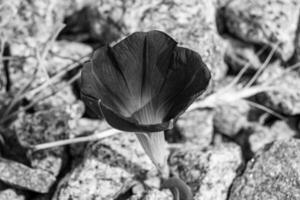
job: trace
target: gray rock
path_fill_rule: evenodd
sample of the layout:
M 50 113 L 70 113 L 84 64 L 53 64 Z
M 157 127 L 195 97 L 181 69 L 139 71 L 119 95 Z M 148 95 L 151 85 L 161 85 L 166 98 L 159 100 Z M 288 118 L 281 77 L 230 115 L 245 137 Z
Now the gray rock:
M 35 100 L 40 99 L 43 97 L 48 97 L 35 103 L 35 107 L 37 110 L 42 109 L 47 109 L 51 106 L 64 106 L 67 104 L 71 104 L 76 102 L 77 98 L 74 94 L 70 82 L 63 80 L 69 69 L 79 67 L 84 57 L 87 60 L 89 56 L 92 52 L 92 48 L 89 46 L 84 44 L 73 42 L 62 41 L 52 42 L 52 45 L 47 55 L 42 62 L 42 67 L 36 65 L 39 61 L 36 55 L 36 49 L 32 49 L 27 47 L 26 43 L 11 43 L 11 55 L 19 58 L 25 57 L 28 59 L 13 59 L 10 63 L 12 87 L 10 91 L 16 93 L 25 86 L 29 87 L 27 91 L 24 95 L 28 100 Z M 39 86 L 44 85 L 50 80 L 51 80 L 50 84 L 45 87 L 41 87 Z M 54 79 L 55 75 L 60 74 L 62 74 Z M 73 77 L 67 77 L 70 79 Z M 40 90 L 36 89 L 40 88 Z
M 148 157 L 144 152 L 137 140 L 136 136 L 132 133 L 120 133 L 119 135 L 113 136 L 91 144 L 87 147 L 83 161 L 70 172 L 60 183 L 53 200 L 56 199 L 62 200 L 67 199 L 87 199 L 85 200 L 94 199 L 111 199 L 115 198 L 125 185 L 134 180 L 136 176 L 144 176 L 150 172 L 156 171 L 153 165 Z M 157 171 L 153 174 L 153 176 L 157 175 Z
M 103 163 L 99 162 L 95 159 L 90 159 L 78 167 L 74 170 L 67 176 L 63 179 L 56 192 L 56 193 L 52 199 L 63 200 L 74 199 L 74 200 L 78 199 L 79 200 L 83 199 L 87 200 L 98 199 L 115 199 L 116 195 L 122 188 L 126 181 L 132 180 L 133 175 L 127 172 L 126 170 L 119 167 L 112 167 Z
M 0 200 L 23 200 L 27 199 L 24 197 L 26 196 L 20 193 L 16 192 L 16 190 L 12 189 L 8 188 L 10 189 L 1 190 L 0 193 Z
M 215 110 L 215 114 L 213 119 L 214 127 L 217 132 L 221 133 L 230 137 L 234 137 L 241 129 L 247 126 L 248 122 L 248 121 L 247 117 L 250 110 L 250 106 L 247 102 L 242 100 L 232 102 L 228 103 L 217 106 Z
M 91 35 L 103 38 L 105 42 L 111 42 L 112 38 L 105 38 L 118 34 L 122 37 L 137 31 L 147 31 L 155 29 L 163 31 L 167 33 L 178 41 L 180 45 L 190 48 L 198 52 L 202 56 L 203 60 L 211 70 L 213 75 L 213 79 L 218 80 L 224 77 L 227 71 L 227 67 L 223 61 L 224 42 L 217 33 L 215 25 L 215 8 L 216 0 L 210 1 L 203 0 L 199 1 L 195 0 L 191 1 L 177 0 L 170 2 L 158 0 L 142 1 L 136 1 L 132 0 L 128 1 L 117 0 L 112 2 L 108 0 L 94 1 L 95 0 L 87 1 L 77 0 L 78 4 L 90 7 L 90 9 L 86 9 L 89 20 L 94 22 L 92 26 Z M 95 4 L 97 8 L 95 12 Z
M 273 67 L 268 70 L 267 74 L 274 74 L 269 76 L 270 80 L 273 75 L 274 79 L 270 85 L 277 89 L 274 91 L 269 91 L 258 94 L 257 97 L 258 102 L 280 113 L 283 113 L 289 115 L 293 115 L 300 114 L 300 75 L 296 72 L 285 73 L 284 75 L 278 76 L 284 72 L 284 69 L 277 67 L 277 68 Z M 273 73 L 270 72 L 274 69 Z
M 176 151 L 171 157 L 169 163 L 170 161 L 171 170 L 176 174 L 190 186 L 194 194 L 194 200 L 225 200 L 229 189 L 232 182 L 236 175 L 236 171 L 242 162 L 241 151 L 237 145 L 233 144 L 222 145 L 203 149 L 197 145 L 189 145 L 184 149 Z
M 188 112 L 184 113 L 178 120 L 176 123 L 181 133 L 185 138 L 188 142 L 193 142 L 191 143 L 197 144 L 202 147 L 207 146 L 209 146 L 213 139 L 213 116 L 214 114 L 212 110 L 194 110 L 196 111 Z
M 228 200 L 259 200 L 263 199 L 268 200 L 296 200 L 300 199 L 300 172 L 299 168 L 300 162 L 300 157 L 298 152 L 300 151 L 300 141 L 293 139 L 285 141 L 277 141 L 266 147 L 251 160 L 249 162 L 243 174 L 234 180 Z
M 224 60 L 229 66 L 232 72 L 236 74 L 242 69 L 247 66 L 247 68 L 245 72 L 245 74 L 249 74 L 253 73 L 259 69 L 259 68 L 262 64 L 258 56 L 257 57 L 259 50 L 257 53 L 257 50 L 252 45 L 246 44 L 240 41 L 233 40 L 229 40 L 224 56 Z
M 55 141 L 68 138 L 70 130 L 68 122 L 70 118 L 69 114 L 63 110 L 58 108 L 45 111 L 40 111 L 33 114 L 20 114 L 18 118 L 13 125 L 19 141 L 21 145 L 26 147 L 30 147 L 38 144 Z M 57 176 L 66 163 L 67 159 L 67 155 L 64 146 L 55 148 L 39 151 L 28 154 L 28 158 L 32 167 L 47 171 L 55 176 Z
M 264 44 L 274 48 L 278 42 L 279 44 L 278 51 L 283 60 L 287 61 L 293 55 L 295 48 L 294 42 L 296 37 L 296 31 L 298 26 L 298 22 L 300 3 L 296 0 L 287 0 L 285 1 L 273 0 L 251 1 L 243 0 L 232 0 L 222 5 L 223 7 L 220 14 L 223 27 L 219 27 L 232 39 L 238 40 L 244 43 L 253 44 Z
M 266 145 L 274 141 L 279 140 L 285 140 L 290 139 L 297 135 L 297 132 L 289 127 L 287 123 L 283 121 L 277 121 L 269 128 L 257 124 L 253 124 L 249 126 L 250 131 L 249 141 L 252 152 L 256 152 L 260 149 L 264 147 Z
M 146 195 L 140 200 L 173 200 L 173 196 L 169 190 L 163 190 L 161 191 L 156 189 L 152 189 L 152 190 L 147 191 Z
M 20 188 L 40 193 L 47 193 L 55 181 L 56 180 L 54 176 L 47 172 L 39 169 L 33 169 L 26 166 L 22 164 L 12 161 L 1 158 L 0 161 L 0 180 L 5 183 Z
M 215 7 L 216 1 L 194 0 L 192 1 L 176 0 L 171 3 L 157 0 L 153 0 L 151 3 L 147 2 L 138 2 L 132 7 L 139 10 L 136 12 L 127 12 L 125 15 L 125 21 L 129 31 L 131 32 L 139 30 L 147 30 L 156 29 L 164 31 L 169 34 L 177 40 L 179 44 L 192 49 L 199 53 L 204 61 L 208 66 L 212 73 L 212 78 L 215 80 L 219 80 L 223 78 L 228 70 L 223 60 L 223 54 L 225 46 L 225 42 L 218 36 L 215 24 L 215 13 L 216 9 Z
M 129 198 L 126 199 L 130 200 L 141 200 L 145 194 L 146 191 L 144 185 L 139 182 L 136 181 L 129 189 L 131 190 L 132 194 Z
M 12 15 L 12 17 L 8 22 L 10 23 L 1 24 L 1 28 L 6 37 L 8 42 L 17 42 L 26 43 L 29 50 L 49 42 L 48 40 L 53 33 L 55 27 L 58 23 L 62 22 L 66 11 L 70 5 L 70 0 L 63 2 L 56 0 L 49 2 L 26 2 L 19 0 L 12 2 L 8 0 L 5 0 L 1 3 L 10 5 L 11 11 L 8 13 Z M 4 12 L 0 13 L 8 14 Z
M 90 57 L 93 51 L 92 47 L 82 43 L 66 41 L 61 40 L 53 43 L 50 50 L 51 52 L 50 56 L 47 59 L 47 63 L 46 68 L 50 76 L 55 74 L 61 71 L 67 66 L 75 63 L 74 62 L 74 61 L 82 59 L 84 57 Z
M 298 25 L 298 28 L 296 33 L 295 46 L 295 52 L 292 58 L 291 57 L 290 63 L 298 63 L 300 60 L 300 25 Z M 300 19 L 300 14 L 299 17 L 298 22 Z

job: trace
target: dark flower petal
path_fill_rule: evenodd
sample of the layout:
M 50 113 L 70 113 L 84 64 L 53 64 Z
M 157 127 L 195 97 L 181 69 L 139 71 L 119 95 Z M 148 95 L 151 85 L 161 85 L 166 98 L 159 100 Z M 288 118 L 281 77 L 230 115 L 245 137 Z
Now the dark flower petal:
M 84 102 L 87 107 L 86 111 L 92 111 L 97 117 L 101 119 L 103 117 L 101 112 L 99 108 L 98 107 L 98 100 L 93 97 L 92 97 L 81 92 L 81 100 Z
M 138 32 L 129 36 L 111 48 L 106 46 L 99 49 L 93 54 L 92 63 L 83 68 L 82 85 L 82 92 L 96 98 L 100 98 L 103 104 L 124 116 L 128 117 L 132 114 L 137 111 L 151 100 L 152 96 L 158 92 L 163 81 L 166 75 L 173 51 L 176 46 L 176 42 L 170 37 L 163 32 L 155 31 L 149 32 Z
M 111 49 L 111 53 L 120 72 L 126 82 L 129 92 L 125 91 L 121 91 L 123 94 L 131 97 L 131 107 L 135 107 L 131 111 L 136 111 L 148 103 L 155 94 L 159 91 L 160 87 L 164 80 L 168 69 L 173 51 L 177 43 L 165 33 L 158 31 L 151 31 L 149 32 L 138 32 L 129 36 L 113 47 Z
M 156 112 L 165 113 L 163 121 L 167 121 L 171 119 L 175 118 L 184 112 L 188 107 L 198 96 L 202 94 L 207 87 L 209 83 L 211 75 L 208 69 L 202 60 L 199 54 L 191 50 L 185 48 L 177 47 L 174 52 L 172 68 L 169 69 L 169 73 L 163 86 L 160 92 L 153 100 L 159 105 Z
M 92 65 L 91 69 L 89 73 L 90 73 L 93 79 L 88 82 L 94 82 L 97 86 L 98 89 L 97 92 L 98 97 L 100 97 L 102 103 L 120 113 L 125 116 L 130 116 L 130 109 L 128 105 L 132 102 L 132 98 L 128 95 L 124 95 L 130 92 L 128 88 L 127 83 L 123 76 L 122 72 L 118 68 L 118 67 L 115 63 L 110 54 L 110 47 L 104 46 L 94 52 L 92 60 Z
M 130 132 L 158 132 L 163 131 L 169 129 L 173 127 L 173 121 L 163 122 L 165 123 L 153 124 L 146 125 L 142 124 L 139 124 L 135 119 L 131 118 L 127 118 L 115 112 L 101 103 L 99 103 L 99 106 L 102 112 L 102 113 L 105 117 L 107 122 L 113 127 L 120 130 Z
M 98 100 L 100 99 L 108 105 L 106 106 L 113 107 L 117 111 L 125 115 L 127 114 L 125 108 L 124 100 L 120 94 L 113 92 L 109 84 L 118 85 L 116 86 L 121 87 L 121 81 L 116 80 L 117 74 L 113 74 L 113 70 L 109 70 L 113 67 L 111 62 L 106 53 L 107 51 L 107 47 L 102 47 L 95 52 L 95 54 L 98 54 L 102 62 L 102 67 L 101 65 L 102 72 L 96 71 L 95 68 L 97 67 L 90 62 L 85 63 L 81 73 L 81 93 L 85 95 L 93 98 Z M 113 82 L 109 82 L 111 80 L 118 81 L 114 83 Z M 96 110 L 97 108 L 89 107 L 93 110 Z M 104 72 L 109 71 L 108 74 Z

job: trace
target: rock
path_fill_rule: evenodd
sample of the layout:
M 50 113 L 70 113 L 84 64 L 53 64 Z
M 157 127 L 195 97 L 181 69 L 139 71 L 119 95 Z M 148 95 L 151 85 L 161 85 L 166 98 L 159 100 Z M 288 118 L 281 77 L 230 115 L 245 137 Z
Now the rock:
M 233 137 L 238 134 L 241 129 L 247 126 L 248 122 L 248 114 L 250 110 L 250 108 L 249 104 L 245 101 L 241 100 L 239 100 L 232 102 L 218 105 L 215 110 L 215 114 L 213 120 L 215 131 L 216 131 L 230 137 Z
M 132 175 L 125 170 L 119 167 L 112 167 L 96 160 L 91 159 L 84 163 L 80 166 L 73 170 L 69 176 L 67 176 L 59 186 L 57 191 L 53 198 L 58 200 L 71 199 L 87 199 L 85 200 L 94 199 L 113 199 L 125 183 L 127 181 L 132 180 Z
M 141 30 L 149 30 L 156 29 L 161 30 L 171 35 L 179 44 L 192 49 L 199 53 L 206 64 L 212 73 L 212 79 L 219 80 L 223 78 L 228 70 L 223 60 L 223 54 L 225 46 L 225 42 L 218 36 L 215 24 L 215 7 L 216 1 L 207 1 L 203 0 L 199 1 L 195 0 L 192 1 L 176 0 L 171 3 L 154 0 L 151 3 L 147 2 L 139 2 L 132 6 L 139 11 L 135 12 L 126 12 L 124 20 L 129 31 L 130 32 Z
M 152 189 L 152 190 L 147 191 L 147 193 L 142 200 L 173 200 L 173 196 L 170 191 L 166 190 L 161 191 L 156 189 Z
M 72 121 L 71 125 L 70 126 L 72 130 L 71 133 L 71 137 L 75 137 L 79 136 L 84 135 L 87 133 L 94 133 L 95 131 L 99 131 L 104 130 L 109 128 L 109 126 L 108 124 L 103 122 L 99 122 L 99 119 L 92 119 L 81 117 L 83 118 L 79 118 L 76 120 Z
M 231 40 L 227 46 L 226 49 L 224 56 L 224 59 L 225 63 L 229 66 L 230 70 L 233 74 L 236 74 L 246 67 L 245 74 L 250 75 L 254 73 L 260 68 L 262 64 L 259 57 L 258 56 L 259 53 L 262 49 L 257 50 L 252 46 L 239 41 Z
M 213 79 L 218 80 L 222 79 L 225 75 L 227 71 L 227 67 L 223 61 L 223 54 L 225 43 L 221 39 L 217 33 L 215 25 L 215 8 L 216 0 L 212 1 L 198 0 L 189 1 L 179 0 L 168 2 L 157 0 L 145 1 L 124 1 L 120 0 L 114 1 L 105 0 L 84 2 L 81 0 L 77 0 L 81 6 L 83 3 L 87 8 L 83 9 L 81 15 L 86 17 L 76 17 L 79 13 L 74 13 L 74 24 L 77 30 L 88 29 L 85 33 L 89 34 L 92 39 L 96 37 L 104 42 L 109 43 L 113 41 L 137 31 L 147 31 L 155 29 L 163 31 L 173 37 L 179 44 L 197 51 L 202 57 L 204 62 L 208 65 L 212 72 Z M 86 22 L 80 23 L 84 26 L 78 27 L 78 19 Z M 89 20 L 81 20 L 84 18 Z
M 19 163 L 1 158 L 0 161 L 0 180 L 5 183 L 9 185 L 12 185 L 19 188 L 36 192 L 41 193 L 47 193 L 55 181 L 56 180 L 54 176 L 47 172 L 39 169 L 33 169 Z
M 62 41 L 58 41 L 54 42 L 50 50 L 49 56 L 47 57 L 47 61 L 46 68 L 50 76 L 52 76 L 57 73 L 62 71 L 67 66 L 78 63 L 76 64 L 80 65 L 80 60 L 85 57 L 89 58 L 91 55 L 93 51 L 92 47 L 89 46 L 85 44 L 76 42 L 64 41 L 60 40 Z
M 30 103 L 38 99 L 42 99 L 34 104 L 36 110 L 44 109 L 45 105 L 49 106 L 60 106 L 76 102 L 77 98 L 74 93 L 71 85 L 74 80 L 70 81 L 77 73 L 77 77 L 75 80 L 79 78 L 79 69 L 84 57 L 87 60 L 89 56 L 92 52 L 92 48 L 87 45 L 74 42 L 58 41 L 52 43 L 52 46 L 49 46 L 49 52 L 47 52 L 45 58 L 41 61 L 39 60 L 35 49 L 29 49 L 25 43 L 14 43 L 10 44 L 12 57 L 17 57 L 10 62 L 11 79 L 12 85 L 10 92 L 14 94 L 20 91 L 26 86 L 28 92 L 21 93 Z M 38 66 L 39 62 L 41 66 Z
M 269 80 L 272 80 L 270 85 L 277 89 L 275 91 L 271 91 L 263 92 L 257 95 L 257 101 L 263 105 L 276 111 L 288 115 L 293 115 L 300 114 L 300 75 L 296 72 L 291 72 L 283 74 L 284 73 L 284 69 L 276 67 L 278 68 L 271 68 L 267 71 L 276 70 L 273 73 L 274 78 L 272 79 L 270 76 Z M 275 72 L 277 76 L 274 75 Z
M 10 58 L 13 58 L 9 60 L 9 68 L 12 86 L 10 92 L 15 95 L 20 91 L 27 89 L 27 91 L 39 85 L 46 78 L 44 69 L 49 62 L 46 62 L 48 53 L 47 49 L 51 49 L 52 40 L 55 39 L 55 36 L 62 24 L 65 13 L 68 8 L 71 1 L 70 0 L 62 2 L 56 0 L 49 2 L 44 1 L 38 2 L 30 2 L 18 0 L 12 2 L 8 0 L 3 0 L 1 3 L 1 9 L 6 7 L 10 10 L 8 14 L 5 12 L 1 12 L 0 18 L 7 18 L 8 15 L 12 15 L 8 22 L 10 23 L 1 24 L 1 33 L 8 47 L 10 47 L 11 55 L 5 55 Z M 40 66 L 37 66 L 39 61 Z
M 13 126 L 16 133 L 19 141 L 23 146 L 28 147 L 43 143 L 56 141 L 68 138 L 70 130 L 68 122 L 70 118 L 69 114 L 59 108 L 53 109 L 45 111 L 40 111 L 33 114 L 29 114 L 21 113 L 18 118 L 19 119 L 14 122 Z M 30 162 L 32 167 L 40 169 L 47 171 L 53 175 L 57 176 L 65 165 L 67 161 L 67 155 L 64 146 L 55 148 L 39 151 L 28 154 Z
M 56 0 L 49 2 L 42 1 L 40 2 L 27 2 L 19 0 L 12 2 L 8 0 L 5 0 L 1 3 L 9 5 L 10 9 L 11 9 L 10 13 L 13 15 L 9 21 L 9 23 L 2 24 L 1 30 L 3 30 L 3 34 L 7 37 L 7 41 L 13 42 L 17 42 L 27 43 L 29 48 L 39 48 L 46 43 L 55 30 L 58 23 L 62 23 L 66 11 L 70 5 L 71 1 L 65 1 L 63 2 Z M 0 12 L 4 15 L 5 15 L 5 12 Z M 2 17 L 8 18 L 4 16 Z
M 241 164 L 242 160 L 240 148 L 236 145 L 232 144 L 224 144 L 222 145 L 203 149 L 197 145 L 190 145 L 184 149 L 179 150 L 174 153 L 169 160 L 169 162 L 172 171 L 188 184 L 191 188 L 194 194 L 194 200 L 225 200 L 229 189 L 232 182 L 236 175 L 236 171 Z
M 251 200 L 265 199 L 267 200 L 280 199 L 296 200 L 300 198 L 300 191 L 299 187 L 300 181 L 300 172 L 299 168 L 300 162 L 300 157 L 298 152 L 300 151 L 300 141 L 293 139 L 283 141 L 277 141 L 267 146 L 260 152 L 248 163 L 246 168 L 242 175 L 234 180 L 229 196 L 228 200 Z
M 249 136 L 249 141 L 251 148 L 252 151 L 255 152 L 262 148 L 266 145 L 277 140 L 285 140 L 290 139 L 296 136 L 297 136 L 297 132 L 289 127 L 289 126 L 286 122 L 282 121 L 277 121 L 269 128 L 255 124 L 254 124 L 248 128 L 250 128 L 252 133 L 250 137 Z
M 130 188 L 131 193 L 132 193 L 130 197 L 123 197 L 129 200 L 141 200 L 144 195 L 145 197 L 145 187 L 139 182 L 135 182 Z M 121 199 L 121 196 L 119 196 L 119 199 Z M 123 194 L 127 194 L 125 193 L 127 192 L 123 193 Z M 128 193 L 128 190 L 127 191 Z
M 144 179 L 148 178 L 148 172 L 156 171 L 154 166 L 139 144 L 135 135 L 131 133 L 120 133 L 120 134 L 98 141 L 89 145 L 86 150 L 85 155 L 81 163 L 77 166 L 61 181 L 53 199 L 57 199 L 61 200 L 68 199 L 109 199 L 116 198 L 116 196 L 128 182 L 132 182 L 137 177 Z M 158 174 L 155 172 L 154 176 Z
M 258 2 L 243 0 L 233 0 L 222 4 L 218 14 L 220 23 L 219 24 L 219 31 L 224 35 L 234 40 L 238 40 L 246 45 L 266 45 L 273 48 L 278 44 L 277 50 L 283 60 L 286 61 L 293 55 L 295 48 L 294 42 L 296 37 L 296 32 L 298 25 L 298 19 L 300 12 L 300 3 L 296 0 L 288 0 L 284 1 L 274 0 L 263 0 Z
M 178 126 L 179 130 L 183 136 L 184 136 L 187 141 L 192 143 L 197 144 L 202 147 L 210 145 L 213 139 L 213 116 L 214 114 L 212 110 L 197 110 L 193 111 L 184 113 L 177 121 L 176 124 Z
M 20 67 L 21 63 L 15 63 L 19 61 L 14 61 L 15 67 L 16 69 L 12 76 L 12 80 L 14 84 L 14 90 L 18 91 L 31 80 L 33 81 L 28 86 L 31 90 L 24 95 L 28 100 L 39 99 L 43 97 L 48 97 L 37 102 L 35 106 L 36 109 L 43 109 L 42 105 L 59 106 L 75 103 L 78 98 L 74 92 L 73 88 L 79 76 L 81 64 L 83 61 L 88 59 L 92 51 L 92 48 L 83 44 L 72 42 L 60 41 L 58 42 L 54 42 L 44 61 L 44 69 L 38 68 L 36 65 L 38 61 L 37 58 L 27 59 L 23 62 L 22 67 Z M 24 56 L 24 52 L 20 51 L 20 45 L 12 45 L 12 52 L 14 56 Z M 48 81 L 50 81 L 50 85 L 47 85 Z M 43 84 L 46 87 L 42 87 Z M 15 81 L 20 80 L 22 81 Z
M 16 190 L 8 188 L 9 189 L 1 190 L 0 193 L 0 200 L 23 200 L 27 199 L 25 197 L 25 195 L 23 195 L 17 192 Z
M 300 60 L 300 26 L 299 24 L 296 32 L 295 45 L 295 51 L 293 56 L 290 60 L 290 62 L 289 60 L 290 64 L 294 64 L 299 62 Z M 300 20 L 300 14 L 298 20 L 299 22 Z
M 88 43 L 95 47 L 101 46 L 115 41 L 119 39 L 123 33 L 122 34 L 123 25 L 121 19 L 115 19 L 115 16 L 111 16 L 116 9 L 121 12 L 118 7 L 113 8 L 109 7 L 115 3 L 107 1 L 103 8 L 102 5 L 102 1 L 96 1 L 92 3 L 85 1 L 82 6 L 75 5 L 76 9 L 72 12 L 69 12 L 69 16 L 65 20 L 67 26 L 64 29 L 60 35 L 60 38 L 73 41 Z
M 31 97 L 26 97 L 29 99 L 35 99 L 36 97 L 37 96 L 42 97 L 40 96 L 44 96 L 47 98 L 39 100 L 33 107 L 33 109 L 38 110 L 46 110 L 48 109 L 60 107 L 62 109 L 64 109 L 68 107 L 78 103 L 77 97 L 75 95 L 73 91 L 72 85 L 71 85 L 66 81 L 61 81 L 58 83 L 53 87 L 50 86 L 48 87 L 37 95 L 35 94 Z

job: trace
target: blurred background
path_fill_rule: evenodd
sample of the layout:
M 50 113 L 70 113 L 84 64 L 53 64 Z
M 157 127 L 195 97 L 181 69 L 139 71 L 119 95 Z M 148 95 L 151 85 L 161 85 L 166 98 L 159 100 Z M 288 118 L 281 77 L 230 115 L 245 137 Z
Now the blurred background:
M 197 51 L 212 72 L 212 79 L 208 91 L 199 99 L 176 121 L 174 129 L 164 132 L 169 145 L 169 166 L 173 173 L 179 176 L 191 187 L 196 200 L 300 199 L 300 144 L 299 139 L 300 131 L 300 0 L 188 0 L 127 0 L 35 0 L 0 0 L 0 200 L 90 200 L 94 199 L 131 200 L 173 199 L 169 190 L 159 190 L 160 177 L 133 134 L 123 133 L 97 141 L 80 143 L 39 150 L 35 145 L 80 137 L 95 139 L 94 135 L 99 135 L 109 127 L 104 120 L 100 120 L 84 106 L 79 94 L 80 72 L 83 63 L 89 60 L 93 50 L 106 44 L 113 44 L 135 31 L 161 30 L 173 37 L 180 45 Z

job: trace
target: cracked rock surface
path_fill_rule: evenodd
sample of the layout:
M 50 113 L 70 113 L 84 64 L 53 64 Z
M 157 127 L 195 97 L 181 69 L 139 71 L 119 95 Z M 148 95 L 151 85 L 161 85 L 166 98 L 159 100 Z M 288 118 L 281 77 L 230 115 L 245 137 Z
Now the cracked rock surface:
M 229 196 L 229 200 L 259 200 L 263 199 L 270 200 L 296 200 L 300 198 L 300 158 L 299 154 L 300 148 L 300 140 L 291 139 L 289 140 L 281 141 L 277 141 L 267 146 L 250 161 L 242 175 L 234 180 Z
M 172 172 L 176 174 L 190 186 L 194 194 L 194 200 L 226 200 L 227 193 L 234 178 L 235 178 L 237 169 L 241 165 L 242 161 L 241 152 L 239 146 L 232 144 L 226 144 L 222 146 L 206 148 L 202 148 L 197 145 L 187 147 L 187 148 L 176 151 L 174 153 L 169 160 Z
M 60 200 L 77 199 L 79 200 L 84 199 L 113 199 L 118 197 L 118 193 L 122 191 L 124 186 L 130 182 L 137 180 L 145 180 L 152 177 L 157 173 L 152 163 L 139 144 L 135 135 L 131 133 L 119 133 L 121 134 L 90 144 L 87 148 L 82 162 L 71 171 L 60 183 L 55 195 L 54 199 Z
M 6 184 L 16 186 L 16 187 L 36 192 L 43 193 L 47 193 L 50 189 L 50 188 L 56 179 L 53 175 L 45 171 L 38 169 L 33 169 L 19 163 L 1 158 L 0 161 L 0 180 Z

